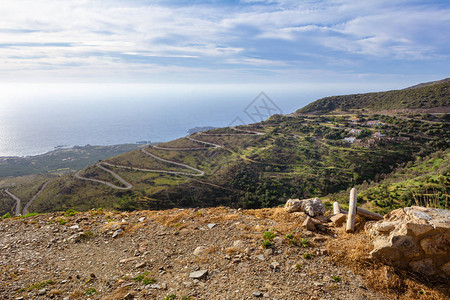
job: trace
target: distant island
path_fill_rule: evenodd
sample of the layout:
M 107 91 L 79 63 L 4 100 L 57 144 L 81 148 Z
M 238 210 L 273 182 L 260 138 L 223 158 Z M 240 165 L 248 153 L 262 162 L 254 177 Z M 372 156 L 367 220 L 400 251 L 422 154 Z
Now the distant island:
M 187 130 L 187 132 L 189 135 L 199 132 L 206 131 L 218 128 L 216 127 L 209 126 L 205 126 L 203 127 L 195 127 Z

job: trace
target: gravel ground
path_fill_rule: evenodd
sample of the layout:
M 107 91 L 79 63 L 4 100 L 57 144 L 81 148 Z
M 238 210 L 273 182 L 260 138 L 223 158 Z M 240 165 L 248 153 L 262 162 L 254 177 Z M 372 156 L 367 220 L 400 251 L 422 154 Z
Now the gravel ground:
M 329 260 L 325 244 L 328 240 L 338 238 L 331 227 L 325 232 L 311 232 L 301 227 L 302 213 L 288 214 L 279 208 L 261 210 L 243 211 L 224 208 L 203 209 L 176 209 L 165 211 L 141 211 L 129 213 L 106 211 L 91 211 L 70 216 L 63 213 L 46 214 L 25 218 L 0 220 L 0 299 L 161 299 L 174 294 L 178 299 L 384 299 L 383 295 L 368 289 L 361 278 L 342 266 L 336 265 Z M 273 232 L 274 238 L 268 237 L 272 245 L 266 249 L 262 246 L 265 231 Z

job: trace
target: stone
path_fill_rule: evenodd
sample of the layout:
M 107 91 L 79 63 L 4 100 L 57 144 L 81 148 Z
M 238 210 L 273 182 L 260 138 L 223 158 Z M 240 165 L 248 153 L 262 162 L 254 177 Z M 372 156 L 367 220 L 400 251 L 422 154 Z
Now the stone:
M 431 276 L 450 277 L 448 271 L 450 260 L 450 211 L 446 210 L 414 206 L 395 210 L 386 215 L 383 220 L 375 222 L 366 222 L 365 229 L 375 249 L 369 254 L 374 258 L 384 261 L 388 261 L 397 267 L 408 267 L 415 272 L 425 275 Z
M 135 268 L 137 269 L 145 267 L 147 264 L 146 262 L 144 262 L 136 264 Z
M 114 231 L 113 235 L 112 233 L 112 238 L 116 238 L 122 231 L 122 229 L 116 229 L 118 230 Z
M 346 220 L 347 219 L 347 215 L 342 213 L 338 213 L 338 214 L 331 216 L 330 219 L 332 223 L 332 225 L 336 227 L 340 227 Z
M 407 229 L 411 231 L 414 235 L 419 236 L 423 235 L 431 231 L 433 228 L 431 225 L 425 224 L 407 223 L 406 226 Z
M 315 231 L 316 228 L 314 223 L 309 216 L 304 220 L 303 224 L 302 222 L 302 227 L 304 227 L 308 230 L 311 231 Z
M 43 289 L 38 290 L 37 294 L 40 295 L 45 295 L 47 291 L 46 290 L 45 288 Z
M 243 249 L 245 245 L 244 246 L 244 242 L 241 240 L 237 240 L 233 242 L 233 247 L 239 249 Z
M 271 263 L 270 267 L 275 270 L 281 268 L 279 266 L 281 265 L 277 262 L 275 261 Z
M 316 215 L 315 218 L 319 221 L 323 223 L 328 223 L 329 220 L 328 217 L 327 217 L 323 215 Z
M 121 299 L 126 300 L 132 300 L 134 299 L 134 295 L 132 293 L 128 293 Z
M 269 249 L 264 249 L 263 253 L 265 257 L 268 257 L 272 255 L 273 253 L 273 249 L 271 248 L 267 248 Z
M 265 261 L 265 259 L 264 255 L 257 255 L 255 256 L 256 258 L 257 259 L 261 261 Z
M 79 229 L 80 228 L 78 224 L 72 226 L 70 226 L 69 229 Z
M 435 254 L 450 255 L 450 232 L 447 232 L 447 234 L 441 233 L 443 234 L 439 234 L 425 238 L 421 240 L 420 244 L 425 253 L 430 254 Z
M 189 276 L 190 278 L 195 279 L 205 279 L 208 273 L 208 270 L 198 270 L 200 271 L 191 272 Z
M 193 253 L 196 257 L 197 256 L 203 253 L 206 249 L 206 247 L 204 246 L 200 246 L 196 248 Z
M 417 261 L 411 261 L 409 264 L 412 270 L 418 273 L 428 275 L 433 275 L 436 273 L 436 269 L 431 258 L 421 260 Z
M 147 217 L 142 217 L 138 219 L 138 222 L 143 222 L 146 218 Z
M 264 294 L 258 291 L 256 291 L 251 294 L 255 297 L 262 297 L 263 295 Z
M 442 272 L 448 276 L 450 276 L 450 261 L 446 263 L 441 266 L 439 267 L 441 268 L 439 268 L 441 272 Z
M 310 199 L 301 200 L 297 199 L 291 199 L 287 200 L 287 201 L 284 208 L 289 212 L 304 212 L 308 215 L 312 217 L 319 215 L 323 215 L 325 212 L 325 208 L 323 204 L 319 198 L 312 198 Z
M 209 229 L 215 228 L 214 227 L 218 224 L 215 223 L 211 223 L 207 225 Z

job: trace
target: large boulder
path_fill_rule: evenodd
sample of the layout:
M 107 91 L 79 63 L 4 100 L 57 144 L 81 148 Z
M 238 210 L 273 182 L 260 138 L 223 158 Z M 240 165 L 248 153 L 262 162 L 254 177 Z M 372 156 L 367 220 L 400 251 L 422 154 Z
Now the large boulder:
M 309 199 L 302 200 L 296 199 L 288 199 L 285 205 L 285 209 L 289 212 L 304 212 L 310 216 L 312 217 L 320 215 L 323 215 L 325 212 L 325 208 L 323 204 L 319 198 L 313 198 Z
M 429 208 L 414 206 L 395 210 L 385 216 L 383 220 L 366 223 L 365 230 L 370 237 L 375 248 L 370 254 L 374 258 L 390 262 L 397 266 L 405 268 L 409 268 L 418 273 L 429 275 L 433 275 L 450 278 L 450 210 Z

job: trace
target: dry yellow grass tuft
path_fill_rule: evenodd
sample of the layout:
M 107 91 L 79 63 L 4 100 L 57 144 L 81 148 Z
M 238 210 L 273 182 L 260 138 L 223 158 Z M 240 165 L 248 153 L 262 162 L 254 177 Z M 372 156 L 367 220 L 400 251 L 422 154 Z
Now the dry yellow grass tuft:
M 357 216 L 356 227 L 355 233 L 346 233 L 344 227 L 336 229 L 339 238 L 329 240 L 327 247 L 330 253 L 330 259 L 333 261 L 351 268 L 356 273 L 363 277 L 368 287 L 375 290 L 385 292 L 387 297 L 404 300 L 417 298 L 435 300 L 450 299 L 450 290 L 447 284 L 434 279 L 416 275 L 406 271 L 397 269 L 389 265 L 373 260 L 368 253 L 374 248 L 364 232 L 364 223 L 363 219 Z

